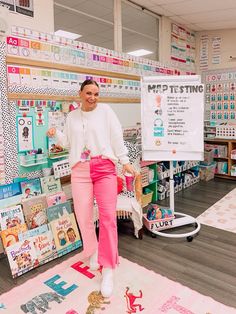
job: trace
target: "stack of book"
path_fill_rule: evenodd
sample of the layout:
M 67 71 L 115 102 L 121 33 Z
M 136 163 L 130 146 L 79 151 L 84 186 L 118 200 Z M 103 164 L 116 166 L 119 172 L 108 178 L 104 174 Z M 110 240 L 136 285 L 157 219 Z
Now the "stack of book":
M 4 200 L 4 205 L 0 212 L 0 217 L 1 237 L 3 246 L 8 258 L 13 278 L 19 276 L 38 266 L 78 248 L 82 245 L 77 223 L 71 206 L 71 202 L 67 200 L 66 194 L 61 187 L 60 180 L 53 177 L 55 176 L 49 176 L 38 179 L 25 180 L 16 184 L 15 183 L 0 187 L 0 203 Z M 15 206 L 11 203 L 15 201 L 19 202 Z

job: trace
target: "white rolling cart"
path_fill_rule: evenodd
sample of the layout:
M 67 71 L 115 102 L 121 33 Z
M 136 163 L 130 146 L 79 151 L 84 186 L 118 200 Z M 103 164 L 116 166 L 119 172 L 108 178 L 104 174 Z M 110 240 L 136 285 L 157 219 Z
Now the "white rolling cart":
M 199 76 L 195 75 L 191 76 L 158 76 L 142 77 L 141 86 L 141 108 L 142 130 L 142 138 L 143 160 L 149 160 L 156 161 L 161 160 L 170 162 L 170 208 L 173 216 L 161 219 L 148 220 L 145 213 L 143 218 L 145 227 L 154 235 L 171 238 L 181 238 L 185 237 L 190 243 L 201 228 L 200 224 L 194 217 L 174 210 L 174 181 L 173 176 L 174 172 L 173 165 L 173 161 L 184 160 L 202 160 L 204 151 L 203 120 L 204 122 L 204 90 Z M 161 231 L 188 225 L 192 225 L 193 231 L 181 233 L 165 232 Z

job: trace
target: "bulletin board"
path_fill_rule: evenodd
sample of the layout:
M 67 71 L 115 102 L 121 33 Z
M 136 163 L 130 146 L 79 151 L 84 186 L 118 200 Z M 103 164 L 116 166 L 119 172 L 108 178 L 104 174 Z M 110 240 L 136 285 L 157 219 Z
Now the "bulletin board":
M 51 168 L 53 163 L 64 158 L 49 158 L 48 153 L 48 139 L 46 135 L 49 126 L 48 115 L 49 111 L 54 111 L 55 103 L 57 110 L 68 112 L 70 105 L 77 104 L 79 100 L 78 91 L 82 82 L 86 79 L 93 79 L 98 82 L 100 86 L 101 102 L 112 103 L 131 103 L 135 105 L 139 102 L 140 86 L 139 77 L 130 75 L 120 75 L 103 71 L 99 75 L 99 71 L 86 69 L 87 73 L 78 67 L 32 60 L 25 58 L 17 58 L 7 56 L 7 71 L 6 75 L 8 84 L 8 90 L 5 108 L 9 109 L 8 115 L 4 119 L 7 123 L 11 136 L 8 140 L 10 151 L 10 157 L 7 161 L 8 168 L 6 184 L 11 182 L 17 177 L 21 177 L 34 178 L 43 176 L 43 172 L 44 168 Z M 23 124 L 24 117 L 32 119 L 32 125 L 31 144 L 33 145 L 24 148 L 23 144 L 19 145 L 20 135 L 22 140 L 23 129 L 17 128 L 17 118 L 22 117 L 20 120 Z M 25 157 L 27 150 L 34 151 L 40 150 L 47 155 L 43 162 L 31 161 L 26 165 L 21 162 L 30 156 Z M 9 43 L 7 50 L 14 47 Z M 20 47 L 15 47 L 14 52 Z M 15 39 L 14 43 L 19 42 Z
M 218 125 L 222 123 L 232 122 L 235 123 L 236 113 L 236 71 L 234 68 L 229 69 L 202 71 L 202 79 L 205 84 L 205 120 L 210 120 L 213 124 Z

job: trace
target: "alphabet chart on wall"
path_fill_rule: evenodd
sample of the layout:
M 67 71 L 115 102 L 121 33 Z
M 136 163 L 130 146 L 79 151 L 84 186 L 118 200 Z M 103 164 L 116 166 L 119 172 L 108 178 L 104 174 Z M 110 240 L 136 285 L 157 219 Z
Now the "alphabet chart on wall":
M 205 85 L 205 119 L 214 122 L 215 124 L 226 123 L 228 122 L 233 123 L 235 122 L 236 112 L 236 69 L 225 69 L 223 70 L 206 71 L 202 72 L 202 78 Z

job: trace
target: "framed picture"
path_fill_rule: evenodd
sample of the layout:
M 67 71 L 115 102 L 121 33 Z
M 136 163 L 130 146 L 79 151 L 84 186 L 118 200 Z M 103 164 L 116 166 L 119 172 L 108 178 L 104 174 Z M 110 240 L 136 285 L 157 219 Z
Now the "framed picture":
M 23 152 L 27 151 L 32 150 L 34 149 L 33 134 L 33 117 L 31 116 L 25 116 L 27 117 L 21 116 L 17 116 L 17 134 L 18 148 L 18 152 Z

